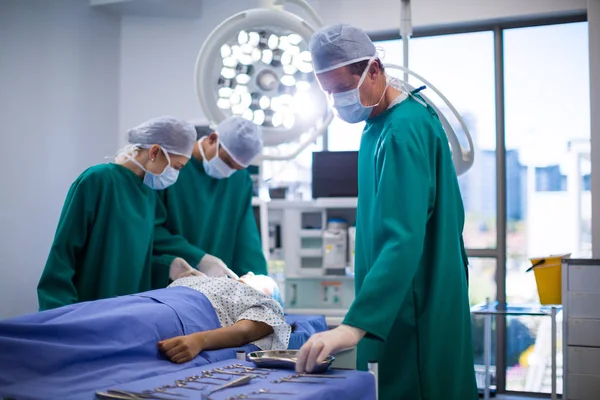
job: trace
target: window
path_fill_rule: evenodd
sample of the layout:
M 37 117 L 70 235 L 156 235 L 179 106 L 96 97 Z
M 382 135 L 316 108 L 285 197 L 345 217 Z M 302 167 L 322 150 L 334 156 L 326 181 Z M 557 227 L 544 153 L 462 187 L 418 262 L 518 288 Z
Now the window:
M 469 258 L 469 300 L 471 306 L 484 303 L 489 298 L 491 302 L 496 301 L 496 259 L 492 258 Z
M 507 302 L 514 304 L 539 302 L 534 274 L 524 272 L 530 265 L 529 258 L 570 252 L 577 257 L 591 257 L 591 195 L 589 189 L 590 164 L 589 95 L 589 74 L 587 22 L 575 23 L 513 29 L 504 31 L 506 144 L 507 148 L 507 200 L 508 212 L 506 286 Z M 511 318 L 507 328 L 507 355 L 506 390 L 550 393 L 550 318 Z M 511 202 L 521 208 L 521 213 L 511 213 Z M 562 358 L 562 347 L 558 347 L 558 359 Z
M 591 251 L 589 229 L 591 217 L 591 198 L 589 188 L 589 143 L 590 136 L 589 119 L 589 75 L 587 22 L 512 29 L 504 31 L 505 77 L 505 107 L 506 123 L 508 226 L 507 239 L 507 301 L 514 303 L 539 302 L 533 274 L 523 274 L 529 265 L 528 258 L 572 252 L 574 256 L 590 257 Z M 521 212 L 511 214 L 511 202 Z
M 495 172 L 496 168 L 495 143 L 494 51 L 492 31 L 430 37 L 415 39 L 410 42 L 409 68 L 428 80 L 442 92 L 458 111 L 469 129 L 475 145 L 475 162 L 471 169 L 459 178 L 466 216 L 464 232 L 465 245 L 469 248 L 496 248 L 496 195 Z M 444 104 L 430 89 L 422 92 L 440 107 Z M 448 119 L 454 129 L 461 133 L 460 126 L 456 119 Z M 447 118 L 451 115 L 448 109 Z

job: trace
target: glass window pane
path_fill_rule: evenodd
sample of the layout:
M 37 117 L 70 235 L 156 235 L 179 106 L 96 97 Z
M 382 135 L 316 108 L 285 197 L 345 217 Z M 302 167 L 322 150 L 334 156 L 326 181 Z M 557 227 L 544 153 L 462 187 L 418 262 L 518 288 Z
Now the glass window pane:
M 494 47 L 492 31 L 421 38 L 411 40 L 409 44 L 410 52 L 409 68 L 428 80 L 443 93 L 457 110 L 467 125 L 475 145 L 475 161 L 472 169 L 459 178 L 466 216 L 464 233 L 465 245 L 469 248 L 494 248 L 496 244 L 496 189 L 495 124 Z M 422 92 L 437 104 L 443 110 L 448 111 L 440 99 L 428 88 Z M 456 131 L 462 132 L 457 119 L 448 117 L 449 121 Z M 409 83 L 415 81 L 410 77 Z M 444 114 L 450 116 L 450 111 Z
M 495 278 L 496 270 L 496 259 L 480 258 L 469 258 L 469 298 L 470 306 L 479 305 L 485 303 L 487 298 L 493 303 L 496 298 L 496 282 Z M 483 389 L 485 381 L 484 350 L 484 317 L 479 315 L 472 315 L 472 332 L 473 340 L 475 369 L 478 388 Z M 495 320 L 492 320 L 491 349 L 491 364 L 490 369 L 492 386 L 495 386 L 496 377 L 495 362 L 495 351 L 496 335 Z
M 588 41 L 587 22 L 506 30 L 504 36 L 505 64 L 508 228 L 507 237 L 507 300 L 511 303 L 539 302 L 534 276 L 524 272 L 530 265 L 529 258 L 570 252 L 577 257 L 591 257 L 591 211 L 589 145 L 590 134 Z
M 492 258 L 469 258 L 469 300 L 471 306 L 484 303 L 488 297 L 492 301 L 496 301 L 496 259 Z
M 507 317 L 506 342 L 507 359 L 506 386 L 507 391 L 515 391 L 541 393 L 551 393 L 551 317 L 532 316 L 518 317 Z M 562 314 L 560 311 L 557 315 L 557 393 L 562 394 L 562 370 L 559 363 L 562 358 Z

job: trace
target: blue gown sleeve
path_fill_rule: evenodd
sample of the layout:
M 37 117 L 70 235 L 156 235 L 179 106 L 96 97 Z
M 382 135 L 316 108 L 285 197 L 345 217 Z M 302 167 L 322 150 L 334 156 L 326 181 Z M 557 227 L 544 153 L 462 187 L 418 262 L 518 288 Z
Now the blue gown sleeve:
M 74 282 L 78 256 L 84 249 L 88 240 L 88 235 L 94 223 L 97 208 L 100 199 L 101 183 L 92 175 L 81 175 L 72 185 L 65 200 L 55 235 L 48 258 L 37 288 L 39 308 L 42 311 L 76 303 L 80 300 Z
M 171 233 L 166 226 L 167 216 L 168 218 L 167 210 L 164 201 L 164 193 L 157 192 L 157 206 L 155 227 L 153 249 L 153 257 L 154 265 L 158 265 L 165 264 L 169 265 L 174 258 L 179 257 L 187 261 L 192 267 L 196 266 L 204 256 L 206 252 L 191 244 L 181 235 Z
M 370 265 L 360 289 L 344 320 L 345 324 L 365 330 L 368 336 L 386 340 L 397 315 L 411 286 L 423 254 L 425 235 L 428 216 L 431 190 L 429 168 L 423 154 L 417 150 L 412 142 L 403 142 L 391 136 L 384 140 L 377 157 L 376 176 L 370 190 L 375 191 L 371 217 L 373 228 L 372 249 L 375 261 Z M 360 190 L 369 190 L 362 186 Z
M 229 267 L 236 273 L 241 276 L 251 271 L 258 275 L 268 275 L 267 264 L 262 248 L 261 240 L 254 214 L 252 203 L 252 197 L 253 191 L 251 178 L 248 178 L 245 194 L 243 200 L 247 206 L 237 233 L 236 238 L 235 252 L 233 260 L 233 265 Z

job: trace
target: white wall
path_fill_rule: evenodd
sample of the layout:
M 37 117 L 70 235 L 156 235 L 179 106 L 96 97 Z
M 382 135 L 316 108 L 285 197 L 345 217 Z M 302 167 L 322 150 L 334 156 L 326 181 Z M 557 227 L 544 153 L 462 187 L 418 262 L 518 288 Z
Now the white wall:
M 118 144 L 118 94 L 120 21 L 118 17 L 91 9 L 88 2 L 80 0 L 1 0 L 0 5 L 0 134 L 2 146 L 2 176 L 0 191 L 0 319 L 37 310 L 36 286 L 45 263 L 65 196 L 71 183 L 86 167 L 103 161 L 103 156 L 114 154 Z
M 123 130 L 157 114 L 170 113 L 187 119 L 200 120 L 204 118 L 197 99 L 193 83 L 193 73 L 196 57 L 207 35 L 222 21 L 235 13 L 258 5 L 257 0 L 226 0 L 214 1 L 204 0 L 202 17 L 196 20 L 187 20 L 135 17 L 124 17 L 122 27 L 121 68 L 121 102 L 120 125 Z M 445 25 L 483 20 L 511 18 L 532 15 L 549 15 L 586 9 L 586 0 L 413 0 L 412 4 L 413 26 Z M 400 0 L 309 0 L 327 24 L 342 22 L 355 24 L 370 32 L 399 29 Z M 298 12 L 297 7 L 293 6 L 289 9 Z

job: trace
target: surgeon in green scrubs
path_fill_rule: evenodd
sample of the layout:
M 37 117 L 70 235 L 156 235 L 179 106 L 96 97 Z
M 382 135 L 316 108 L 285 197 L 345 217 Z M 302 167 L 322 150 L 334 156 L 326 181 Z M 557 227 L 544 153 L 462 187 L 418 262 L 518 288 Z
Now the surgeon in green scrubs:
M 154 253 L 159 257 L 175 256 L 181 257 L 204 274 L 212 277 L 229 276 L 233 278 L 252 272 L 258 275 L 267 275 L 267 267 L 252 206 L 253 187 L 251 177 L 246 169 L 262 150 L 262 140 L 260 127 L 250 121 L 240 117 L 233 116 L 222 121 L 210 135 L 200 138 L 194 148 L 191 161 L 181 172 L 178 182 L 167 190 L 159 193 L 159 207 L 164 208 L 165 221 L 156 231 Z M 157 286 L 167 286 L 169 281 L 164 268 L 158 270 L 163 272 L 155 276 Z
M 152 289 L 152 250 L 157 208 L 155 191 L 163 189 L 175 183 L 181 168 L 189 161 L 196 139 L 196 132 L 193 125 L 170 117 L 160 117 L 146 122 L 128 131 L 128 141 L 130 145 L 118 153 L 114 163 L 103 164 L 91 167 L 82 173 L 71 186 L 66 199 L 47 261 L 37 288 L 40 311 L 51 309 L 74 303 L 136 293 Z M 168 265 L 162 264 L 167 274 L 175 278 L 193 269 L 183 260 L 170 258 Z
M 466 271 L 467 262 L 461 240 L 464 221 L 464 209 L 446 135 L 436 114 L 416 93 L 403 93 L 398 84 L 386 76 L 373 43 L 362 30 L 343 23 L 322 29 L 313 35 L 309 44 L 316 75 L 322 88 L 330 98 L 339 117 L 350 123 L 366 121 L 359 152 L 358 178 L 359 182 L 355 256 L 355 299 L 341 325 L 335 329 L 315 335 L 301 348 L 297 365 L 298 372 L 309 371 L 329 354 L 357 345 L 357 368 L 365 370 L 370 360 L 378 362 L 380 399 L 435 400 L 473 400 L 477 398 Z

